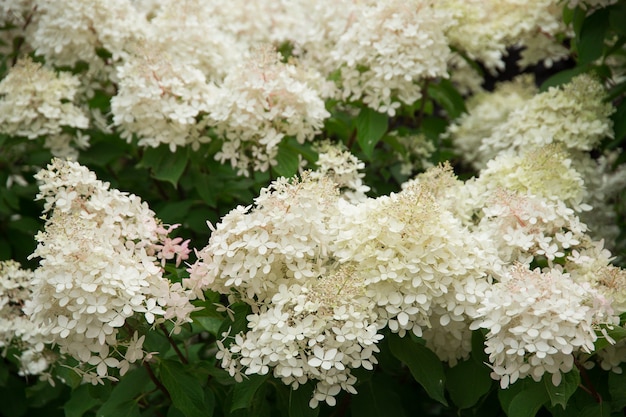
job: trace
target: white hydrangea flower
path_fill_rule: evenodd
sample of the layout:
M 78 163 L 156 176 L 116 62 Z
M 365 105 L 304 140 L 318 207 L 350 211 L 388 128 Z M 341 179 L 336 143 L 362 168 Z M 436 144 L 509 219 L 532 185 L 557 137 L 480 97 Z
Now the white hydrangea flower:
M 334 233 L 330 218 L 340 216 L 338 186 L 325 177 L 314 178 L 304 172 L 302 180 L 290 183 L 283 179 L 275 182 L 256 199 L 254 208 L 241 207 L 232 211 L 216 227 L 207 246 L 199 254 L 199 261 L 192 267 L 188 285 L 194 288 L 207 288 L 229 295 L 231 302 L 241 300 L 251 305 L 253 314 L 248 316 L 248 331 L 234 337 L 232 342 L 220 342 L 219 359 L 232 376 L 241 379 L 243 374 L 272 374 L 295 388 L 309 380 L 318 381 L 311 405 L 315 407 L 320 399 L 330 404 L 341 389 L 355 393 L 353 385 L 356 381 L 350 369 L 361 367 L 371 369 L 376 360 L 372 355 L 379 350 L 374 346 L 382 336 L 377 333 L 382 326 L 366 295 L 363 278 L 357 266 L 349 262 L 338 261 L 333 254 Z
M 32 295 L 32 290 L 33 271 L 22 269 L 19 263 L 12 260 L 7 261 L 0 261 L 0 350 L 5 357 L 10 346 L 16 347 L 20 352 L 18 359 L 21 366 L 19 371 L 20 375 L 40 375 L 46 372 L 55 359 L 54 355 L 49 351 L 45 349 L 45 344 L 49 343 L 49 338 L 43 335 L 37 325 L 26 317 L 22 308 Z
M 342 209 L 343 218 L 337 218 L 339 233 L 336 239 L 336 256 L 343 261 L 349 260 L 356 262 L 366 281 L 366 293 L 392 331 L 403 335 L 410 330 L 418 336 L 423 336 L 423 329 L 431 327 L 431 318 L 434 309 L 439 309 L 443 322 L 465 321 L 477 288 L 487 283 L 488 275 L 500 269 L 496 249 L 489 241 L 465 228 L 459 219 L 437 202 L 437 190 L 453 180 L 450 172 L 444 172 L 439 175 L 433 175 L 411 183 L 400 193 L 369 200 L 349 210 L 347 206 Z M 458 351 L 459 356 L 464 356 L 467 352 Z
M 559 88 L 551 87 L 545 92 L 536 95 L 520 107 L 509 114 L 507 120 L 494 128 L 490 136 L 483 139 L 480 151 L 493 155 L 505 149 L 523 149 L 529 146 L 539 146 L 553 143 L 562 143 L 566 148 L 585 151 L 592 150 L 604 137 L 613 137 L 612 122 L 609 117 L 614 110 L 611 104 L 604 101 L 605 93 L 604 88 L 597 79 L 592 76 L 584 74 L 573 78 L 571 82 Z
M 89 124 L 89 120 L 81 109 L 74 104 L 75 97 L 80 84 L 79 79 L 67 72 L 56 72 L 33 61 L 29 58 L 25 58 L 18 61 L 0 82 L 0 132 L 5 134 L 25 137 L 31 139 L 46 137 L 45 146 L 51 149 L 56 156 L 75 156 L 77 152 L 74 147 L 85 148 L 88 144 L 85 136 L 78 135 L 76 140 L 71 136 L 63 133 L 63 127 L 86 129 Z
M 130 142 L 136 137 L 140 146 L 156 147 L 161 144 L 166 144 L 173 151 L 180 146 L 190 145 L 194 148 L 211 140 L 206 133 L 207 122 L 203 117 L 211 108 L 217 88 L 209 83 L 201 71 L 181 60 L 176 60 L 167 56 L 166 52 L 159 50 L 157 46 L 144 43 L 137 48 L 137 54 L 128 57 L 116 70 L 119 81 L 118 93 L 110 100 L 114 123 L 121 131 L 121 137 Z
M 484 328 L 488 330 L 485 351 L 489 356 L 493 378 L 500 381 L 500 386 L 504 389 L 518 380 L 529 376 L 538 382 L 545 373 L 551 374 L 553 385 L 559 385 L 562 374 L 569 372 L 573 367 L 576 353 L 592 353 L 597 338 L 596 329 L 601 323 L 617 324 L 620 318 L 609 316 L 609 311 L 596 301 L 600 296 L 588 285 L 576 283 L 568 274 L 552 269 L 542 273 L 539 269 L 531 270 L 520 264 L 512 267 L 499 283 L 494 284 L 486 293 L 477 312 L 476 322 L 472 323 L 471 329 Z
M 362 100 L 369 107 L 377 111 L 393 116 L 401 103 L 411 105 L 422 97 L 420 81 L 430 78 L 447 77 L 447 62 L 450 51 L 443 32 L 451 23 L 449 14 L 433 8 L 430 1 L 414 0 L 386 0 L 372 3 L 366 2 L 357 9 L 348 23 L 348 28 L 340 37 L 331 53 L 332 58 L 340 68 L 340 93 L 343 100 Z
M 508 47 L 519 46 L 526 46 L 537 47 L 532 42 L 539 37 L 545 37 L 547 42 L 557 44 L 555 35 L 567 31 L 562 20 L 562 6 L 558 0 L 534 0 L 530 2 L 522 0 L 485 1 L 479 0 L 445 0 L 436 2 L 435 7 L 453 13 L 455 24 L 449 26 L 446 32 L 450 45 L 465 53 L 472 59 L 476 59 L 482 62 L 489 70 L 493 71 L 504 68 L 504 58 Z M 538 55 L 539 49 L 535 49 L 536 60 L 550 59 L 554 60 L 562 58 L 562 48 L 557 50 L 555 56 L 555 47 L 548 47 L 544 44 L 541 49 L 546 55 Z
M 241 58 L 247 54 L 248 44 L 248 38 L 242 38 L 235 32 L 231 31 L 226 21 L 243 9 L 245 5 L 253 5 L 260 2 L 242 2 L 238 6 L 231 2 L 227 9 L 230 13 L 223 13 L 224 7 L 219 7 L 219 2 L 199 0 L 165 0 L 159 1 L 158 7 L 151 11 L 148 29 L 151 34 L 150 39 L 157 43 L 162 51 L 166 51 L 172 61 L 183 61 L 199 70 L 210 80 L 220 81 L 240 62 Z M 263 12 L 248 16 L 249 21 L 253 22 L 260 18 L 273 16 Z M 266 33 L 266 29 L 257 33 Z M 145 10 L 146 6 L 142 6 L 141 10 Z M 249 19 L 252 15 L 257 19 Z M 216 14 L 218 10 L 222 13 Z
M 484 185 L 486 189 L 502 188 L 522 194 L 529 194 L 545 198 L 554 201 L 560 201 L 577 211 L 581 211 L 589 206 L 583 205 L 588 193 L 582 176 L 575 166 L 572 153 L 568 152 L 561 143 L 555 143 L 536 148 L 529 147 L 520 153 L 513 151 L 502 151 L 494 158 L 487 162 L 487 166 L 480 172 L 480 176 L 477 180 L 478 186 Z
M 310 140 L 321 130 L 324 120 L 330 116 L 321 97 L 310 81 L 316 78 L 294 63 L 281 63 L 282 56 L 269 46 L 263 46 L 254 50 L 251 57 L 230 71 L 223 82 L 211 108 L 210 119 L 218 133 L 224 136 L 223 148 L 214 156 L 221 162 L 230 162 L 241 174 L 249 175 L 249 169 L 264 172 L 277 163 L 278 146 L 285 136 L 294 136 L 300 144 Z
M 77 163 L 55 159 L 48 167 L 35 175 L 41 184 L 37 198 L 44 201 L 44 212 L 49 212 L 44 231 L 35 236 L 39 243 L 32 257 L 40 258 L 40 265 L 34 272 L 32 283 L 33 296 L 23 308 L 31 321 L 60 348 L 60 353 L 72 356 L 78 360 L 86 378 L 96 384 L 104 378 L 113 378 L 109 373 L 109 368 L 121 368 L 118 336 L 127 319 L 136 314 L 151 324 L 171 320 L 177 326 L 190 320 L 189 315 L 194 308 L 189 302 L 187 292 L 177 284 L 173 285 L 162 276 L 162 271 L 156 262 L 160 244 L 167 236 L 149 208 L 138 197 L 109 188 L 109 184 L 97 180 L 95 174 Z
M 30 30 L 27 39 L 38 55 L 44 56 L 47 62 L 54 65 L 73 67 L 79 60 L 86 62 L 90 65 L 89 71 L 95 73 L 101 71 L 109 73 L 108 62 L 99 56 L 99 49 L 106 49 L 114 62 L 125 56 L 127 44 L 135 40 L 144 39 L 146 34 L 146 19 L 134 8 L 131 0 L 98 0 L 87 3 L 79 1 L 63 2 L 52 0 L 37 0 L 36 22 Z
M 316 149 L 319 153 L 316 170 L 310 173 L 312 178 L 317 178 L 328 177 L 339 187 L 342 192 L 342 196 L 350 202 L 355 203 L 363 201 L 367 198 L 366 193 L 371 189 L 362 182 L 365 174 L 359 171 L 365 169 L 365 164 L 348 151 L 344 150 L 328 141 L 324 141 L 317 145 Z
M 559 200 L 553 201 L 536 196 L 512 192 L 511 190 L 500 189 L 491 194 L 482 210 L 482 217 L 477 225 L 477 229 L 483 231 L 499 248 L 499 258 L 506 263 L 518 262 L 526 263 L 537 257 L 545 258 L 551 264 L 555 259 L 564 257 L 570 249 L 582 241 L 587 230 L 587 226 L 579 220 L 574 211 Z

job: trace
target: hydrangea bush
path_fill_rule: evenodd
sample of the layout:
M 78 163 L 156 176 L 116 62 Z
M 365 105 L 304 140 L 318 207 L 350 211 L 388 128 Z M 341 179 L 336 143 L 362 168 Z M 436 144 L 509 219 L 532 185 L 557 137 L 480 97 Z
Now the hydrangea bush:
M 0 378 L 1 416 L 287 416 L 611 416 L 626 413 L 626 56 L 626 2 L 605 0 L 500 0 L 267 1 L 133 0 L 96 1 L 0 0 Z

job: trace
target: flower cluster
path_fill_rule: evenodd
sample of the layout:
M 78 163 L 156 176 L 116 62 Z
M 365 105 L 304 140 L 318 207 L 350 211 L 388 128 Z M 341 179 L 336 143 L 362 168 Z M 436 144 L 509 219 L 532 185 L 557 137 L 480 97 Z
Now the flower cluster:
M 527 65 L 546 60 L 548 64 L 568 56 L 568 50 L 555 39 L 557 34 L 564 33 L 566 29 L 561 19 L 562 7 L 554 0 L 536 0 L 522 5 L 518 0 L 491 1 L 471 0 L 447 0 L 442 2 L 437 2 L 437 6 L 451 11 L 458 24 L 451 25 L 446 33 L 451 45 L 462 51 L 472 58 L 481 61 L 488 69 L 493 71 L 504 67 L 504 58 L 507 53 L 507 48 L 514 46 L 525 47 L 520 64 Z
M 86 129 L 90 122 L 81 109 L 74 104 L 74 99 L 80 83 L 76 77 L 66 72 L 57 73 L 53 70 L 33 61 L 29 58 L 25 58 L 18 61 L 0 82 L 0 133 L 25 137 L 31 139 L 46 137 L 45 146 L 51 149 L 52 153 L 59 156 L 70 156 L 76 153 L 70 144 L 72 140 L 76 141 L 75 146 L 86 147 L 88 137 L 79 135 L 73 136 L 63 134 L 63 127 Z
M 601 297 L 588 285 L 577 283 L 566 274 L 554 268 L 544 273 L 537 269 L 531 270 L 522 265 L 513 265 L 502 279 L 487 291 L 477 312 L 477 320 L 472 324 L 471 329 L 484 328 L 488 330 L 485 344 L 493 372 L 492 377 L 499 380 L 503 389 L 528 375 L 538 382 L 545 373 L 551 374 L 553 385 L 559 385 L 562 373 L 567 373 L 573 368 L 575 357 L 572 353 L 592 352 L 597 338 L 595 328 L 600 323 L 619 324 L 619 318 L 610 316 L 611 311 L 598 307 L 602 302 Z
M 16 347 L 19 351 L 20 375 L 33 375 L 44 374 L 54 359 L 50 352 L 45 350 L 45 343 L 49 342 L 48 338 L 44 337 L 34 323 L 26 317 L 23 311 L 24 304 L 31 298 L 31 290 L 33 275 L 32 271 L 22 269 L 20 263 L 13 261 L 0 261 L 0 349 L 2 349 L 2 356 L 6 355 L 10 347 Z
M 346 31 L 341 36 L 331 54 L 341 69 L 341 94 L 343 100 L 361 100 L 370 107 L 380 112 L 393 116 L 401 103 L 412 104 L 422 96 L 420 82 L 424 79 L 447 76 L 447 59 L 450 52 L 444 30 L 450 23 L 449 16 L 442 11 L 433 9 L 429 1 L 415 0 L 408 1 L 394 0 L 386 0 L 362 5 L 355 14 Z
M 530 145 L 542 145 L 558 142 L 570 149 L 588 151 L 594 148 L 602 138 L 612 137 L 612 122 L 609 117 L 613 111 L 611 104 L 604 101 L 606 93 L 601 83 L 595 77 L 585 74 L 573 78 L 571 82 L 560 88 L 552 87 L 545 92 L 535 95 L 520 107 L 509 114 L 505 122 L 497 125 L 491 134 L 483 139 L 481 146 L 484 151 L 489 150 L 492 155 L 509 148 L 522 149 Z
M 35 176 L 41 183 L 37 198 L 44 201 L 44 211 L 49 213 L 44 230 L 35 237 L 39 243 L 32 256 L 40 258 L 40 266 L 35 270 L 31 285 L 33 295 L 23 308 L 30 320 L 47 337 L 60 348 L 60 353 L 70 355 L 78 360 L 85 380 L 98 383 L 104 378 L 113 378 L 108 368 L 117 368 L 122 376 L 132 363 L 142 358 L 142 341 L 135 329 L 128 327 L 127 319 L 135 315 L 142 316 L 149 325 L 171 320 L 177 326 L 188 321 L 193 307 L 189 302 L 187 291 L 163 277 L 161 268 L 157 264 L 157 258 L 167 259 L 176 254 L 183 259 L 188 255 L 185 243 L 164 242 L 168 231 L 160 226 L 153 213 L 138 197 L 109 188 L 108 184 L 97 180 L 95 174 L 79 164 L 56 159 L 46 168 Z M 126 325 L 124 332 L 129 333 L 127 340 L 120 336 L 121 328 Z
M 176 61 L 170 59 L 156 46 L 145 43 L 137 47 L 137 54 L 128 57 L 126 61 L 117 67 L 117 75 L 120 80 L 117 94 L 110 100 L 114 123 L 120 130 L 120 136 L 130 142 L 137 137 L 139 145 L 155 147 L 164 143 L 173 151 L 179 146 L 191 145 L 195 148 L 211 140 L 205 131 L 206 123 L 202 116 L 208 112 L 212 102 L 212 97 L 215 93 L 215 87 L 210 85 L 202 72 L 180 60 Z
M 277 180 L 257 198 L 254 207 L 241 207 L 232 211 L 215 227 L 208 245 L 198 253 L 199 260 L 190 270 L 189 287 L 209 289 L 228 295 L 230 302 L 243 301 L 252 306 L 252 314 L 248 316 L 248 330 L 220 343 L 222 364 L 233 375 L 273 372 L 276 377 L 296 387 L 310 380 L 318 380 L 311 405 L 315 406 L 322 400 L 334 405 L 334 396 L 342 389 L 354 393 L 351 369 L 361 367 L 369 369 L 375 362 L 376 343 L 382 336 L 376 333 L 385 326 L 402 335 L 409 331 L 423 337 L 439 356 L 453 363 L 469 354 L 469 324 L 479 296 L 489 284 L 488 276 L 500 268 L 496 250 L 483 235 L 472 233 L 435 201 L 436 189 L 453 180 L 449 168 L 437 168 L 437 172 L 408 187 L 400 193 L 377 198 L 345 199 L 339 196 L 334 174 L 304 173 L 301 181 Z
M 255 171 L 266 171 L 275 164 L 280 142 L 286 136 L 295 137 L 300 144 L 310 140 L 320 131 L 324 120 L 330 116 L 325 107 L 324 102 L 317 92 L 309 85 L 314 76 L 296 65 L 282 62 L 282 56 L 271 47 L 265 46 L 254 50 L 251 57 L 227 75 L 223 82 L 213 110 L 210 115 L 216 130 L 227 139 L 215 158 L 223 162 L 228 161 L 243 174 L 248 174 L 248 168 L 252 166 Z

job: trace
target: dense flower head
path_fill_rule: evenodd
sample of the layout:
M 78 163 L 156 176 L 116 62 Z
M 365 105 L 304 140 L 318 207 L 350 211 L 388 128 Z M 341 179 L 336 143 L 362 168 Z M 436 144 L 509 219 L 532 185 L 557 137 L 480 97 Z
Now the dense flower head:
M 318 152 L 317 169 L 309 174 L 314 178 L 321 178 L 326 177 L 331 179 L 339 188 L 343 197 L 350 201 L 355 203 L 366 199 L 366 193 L 371 189 L 362 182 L 365 175 L 362 171 L 366 165 L 350 152 L 333 144 L 329 141 L 324 141 L 316 146 Z
M 325 119 L 330 116 L 319 93 L 315 89 L 313 80 L 317 77 L 295 63 L 282 63 L 282 55 L 271 46 L 265 45 L 254 49 L 249 58 L 231 70 L 222 82 L 210 115 L 211 121 L 217 131 L 225 138 L 221 150 L 216 155 L 216 159 L 222 162 L 228 162 L 242 174 L 248 174 L 251 167 L 254 171 L 267 171 L 270 166 L 276 165 L 278 146 L 285 136 L 295 137 L 300 144 L 310 140 L 320 131 Z
M 63 127 L 86 129 L 89 124 L 89 120 L 81 109 L 73 103 L 80 83 L 79 79 L 67 72 L 57 72 L 38 63 L 33 62 L 30 58 L 25 58 L 18 61 L 0 82 L 0 133 L 25 137 L 31 139 L 46 137 L 46 147 L 50 148 L 53 154 L 60 156 L 73 156 L 77 153 L 72 146 L 72 136 L 63 134 Z M 79 147 L 87 145 L 85 138 L 78 135 L 78 139 L 73 139 Z
M 114 124 L 120 129 L 121 137 L 130 142 L 137 137 L 139 145 L 155 147 L 161 144 L 168 145 L 172 151 L 181 146 L 190 145 L 195 148 L 211 140 L 205 131 L 207 122 L 201 117 L 209 111 L 216 87 L 208 83 L 202 72 L 184 61 L 173 59 L 156 45 L 142 42 L 136 49 L 136 53 L 126 59 L 124 63 L 117 67 L 117 74 L 119 81 L 118 93 L 110 100 Z
M 108 368 L 118 368 L 123 375 L 130 364 L 143 356 L 135 352 L 141 345 L 127 350 L 129 342 L 117 340 L 120 330 L 131 316 L 142 316 L 149 325 L 169 320 L 178 325 L 188 321 L 193 308 L 184 289 L 178 284 L 173 284 L 164 278 L 157 262 L 167 231 L 161 227 L 150 208 L 136 196 L 113 189 L 96 178 L 95 174 L 77 163 L 57 159 L 35 176 L 41 183 L 37 198 L 44 201 L 44 212 L 48 213 L 44 230 L 36 236 L 38 245 L 32 256 L 40 258 L 40 266 L 35 270 L 32 285 L 33 296 L 24 308 L 31 321 L 60 348 L 60 353 L 75 357 L 82 366 L 76 369 L 89 381 L 95 383 L 111 377 Z M 178 252 L 185 256 L 189 249 L 179 248 Z
M 546 373 L 551 375 L 553 384 L 559 386 L 562 374 L 569 372 L 573 367 L 576 353 L 592 353 L 597 338 L 596 331 L 600 323 L 614 324 L 618 318 L 610 316 L 603 303 L 597 300 L 602 298 L 588 285 L 576 283 L 568 274 L 553 269 L 543 272 L 538 269 L 532 270 L 524 265 L 519 264 L 511 267 L 508 274 L 504 274 L 501 281 L 493 285 L 486 293 L 477 312 L 477 319 L 472 325 L 472 329 L 483 328 L 488 330 L 485 343 L 493 378 L 499 380 L 503 389 L 528 375 L 538 382 Z
M 541 197 L 523 193 L 518 193 L 504 189 L 499 189 L 492 193 L 482 211 L 483 216 L 476 228 L 483 231 L 498 246 L 500 259 L 507 263 L 517 262 L 527 263 L 536 258 L 546 259 L 550 263 L 556 259 L 564 257 L 566 253 L 581 242 L 587 229 L 586 225 L 580 221 L 573 210 L 558 200 L 554 201 Z
M 9 347 L 13 346 L 18 348 L 20 352 L 18 359 L 20 363 L 20 375 L 34 375 L 43 374 L 49 367 L 54 358 L 51 352 L 45 350 L 45 343 L 48 343 L 48 338 L 44 337 L 35 324 L 26 317 L 23 311 L 24 304 L 31 298 L 31 291 L 33 276 L 33 272 L 22 268 L 18 262 L 11 260 L 6 261 L 0 261 L 0 348 L 2 352 L 2 356 L 6 356 Z
M 588 151 L 592 149 L 604 138 L 613 136 L 612 123 L 609 117 L 613 111 L 611 104 L 604 101 L 605 91 L 601 83 L 593 76 L 584 74 L 576 77 L 562 87 L 551 87 L 545 92 L 536 95 L 510 114 L 505 122 L 494 128 L 492 134 L 483 140 L 481 152 L 489 152 L 493 154 L 508 148 L 521 149 L 530 145 L 539 146 L 555 142 L 562 143 L 565 147 L 576 150 Z
M 580 172 L 576 170 L 572 160 L 573 155 L 569 153 L 561 143 L 553 143 L 545 146 L 535 148 L 529 147 L 522 152 L 518 153 L 514 151 L 502 151 L 494 158 L 487 162 L 486 168 L 481 171 L 477 183 L 484 184 L 486 188 L 502 188 L 524 194 L 529 194 L 543 197 L 549 200 L 560 201 L 579 211 L 584 208 L 583 201 L 587 194 L 584 181 Z
M 147 28 L 151 40 L 158 44 L 161 50 L 166 51 L 172 61 L 183 61 L 200 71 L 210 80 L 220 81 L 238 62 L 247 53 L 247 43 L 238 37 L 236 33 L 229 31 L 225 21 L 227 16 L 216 13 L 223 8 L 218 7 L 219 2 L 199 0 L 162 0 L 157 2 L 154 9 L 144 6 L 137 9 L 147 12 L 151 16 Z M 242 10 L 243 4 L 235 5 L 231 2 L 228 10 L 230 15 Z M 255 17 L 270 16 L 260 12 Z M 251 4 L 259 3 L 246 1 L 240 3 Z
M 125 46 L 130 41 L 144 38 L 146 21 L 137 11 L 130 0 L 100 0 L 92 2 L 60 2 L 53 0 L 36 0 L 36 23 L 29 32 L 28 40 L 38 55 L 44 56 L 49 63 L 58 66 L 66 66 L 73 67 L 79 60 L 89 63 L 91 72 L 107 71 L 107 62 L 99 54 L 99 49 L 105 48 L 111 55 L 112 60 L 117 60 L 125 55 Z
M 340 67 L 341 75 L 341 95 L 344 100 L 357 100 L 362 99 L 365 104 L 378 111 L 393 116 L 401 103 L 410 105 L 420 99 L 421 95 L 420 81 L 430 78 L 447 77 L 447 61 L 450 51 L 443 31 L 450 23 L 449 17 L 446 13 L 434 9 L 430 1 L 414 0 L 408 1 L 386 0 L 372 3 L 366 2 L 355 12 L 347 30 L 342 34 L 331 53 L 332 57 Z
M 566 31 L 560 15 L 562 7 L 557 0 L 535 0 L 531 2 L 516 0 L 492 1 L 470 0 L 449 0 L 438 2 L 436 6 L 451 11 L 457 24 L 451 25 L 446 32 L 450 45 L 459 49 L 473 59 L 479 60 L 491 71 L 504 68 L 504 58 L 507 53 L 507 48 L 514 46 L 532 48 L 525 63 L 531 64 L 544 59 L 556 60 L 567 56 L 567 49 L 558 45 L 554 35 Z M 538 45 L 537 38 L 546 38 Z
M 241 207 L 232 211 L 216 227 L 207 246 L 199 254 L 199 262 L 192 266 L 189 281 L 199 283 L 194 287 L 205 287 L 228 295 L 231 302 L 240 300 L 252 305 L 252 314 L 248 316 L 248 330 L 221 344 L 220 357 L 224 368 L 237 378 L 242 374 L 266 374 L 272 369 L 275 376 L 295 388 L 309 380 L 318 381 L 311 405 L 315 407 L 320 400 L 334 405 L 334 397 L 341 389 L 353 392 L 356 380 L 349 369 L 361 367 L 371 369 L 376 360 L 372 355 L 377 351 L 375 344 L 382 336 L 377 334 L 379 327 L 376 311 L 372 310 L 365 293 L 363 277 L 356 265 L 337 260 L 332 251 L 334 236 L 330 218 L 339 216 L 339 192 L 336 184 L 323 176 L 316 178 L 305 172 L 302 179 L 289 182 L 284 179 L 276 181 L 255 200 L 255 207 Z

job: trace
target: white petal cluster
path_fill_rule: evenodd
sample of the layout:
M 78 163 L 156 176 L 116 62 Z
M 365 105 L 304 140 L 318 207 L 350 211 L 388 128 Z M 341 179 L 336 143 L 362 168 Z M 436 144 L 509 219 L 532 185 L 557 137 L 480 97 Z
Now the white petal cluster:
M 208 83 L 202 72 L 181 60 L 169 59 L 157 46 L 146 43 L 137 47 L 137 53 L 130 56 L 116 69 L 119 80 L 118 93 L 110 100 L 114 124 L 121 130 L 121 137 L 130 142 L 136 137 L 140 146 L 155 147 L 164 143 L 173 151 L 180 146 L 190 145 L 196 149 L 201 143 L 210 141 L 205 131 L 206 123 L 202 116 L 208 112 L 212 102 L 212 97 L 215 93 L 215 87 Z
M 190 270 L 189 287 L 206 288 L 228 295 L 231 302 L 243 301 L 251 305 L 253 314 L 248 316 L 248 330 L 222 342 L 219 356 L 224 367 L 233 375 L 270 372 L 295 388 L 309 380 L 318 381 L 311 406 L 323 401 L 334 405 L 334 396 L 342 389 L 353 393 L 354 381 L 350 369 L 361 367 L 370 369 L 375 362 L 376 343 L 382 336 L 376 333 L 385 326 L 403 335 L 409 330 L 423 338 L 443 358 L 453 363 L 469 354 L 469 325 L 480 295 L 490 285 L 488 275 L 500 269 L 497 251 L 485 237 L 471 232 L 447 210 L 436 203 L 435 189 L 453 180 L 450 170 L 438 168 L 438 172 L 396 194 L 352 203 L 340 197 L 335 183 L 324 175 L 304 173 L 301 181 L 279 180 L 257 198 L 254 206 L 232 210 L 216 227 L 207 246 L 198 253 L 200 260 Z
M 526 59 L 527 63 L 534 63 L 540 59 L 556 60 L 567 56 L 568 50 L 563 47 L 558 48 L 558 43 L 554 38 L 556 34 L 566 32 L 561 16 L 563 5 L 557 0 L 534 0 L 530 2 L 518 0 L 488 1 L 475 0 L 446 0 L 437 2 L 437 7 L 451 11 L 458 23 L 450 26 L 446 33 L 451 45 L 462 51 L 471 58 L 480 60 L 489 70 L 504 69 L 504 58 L 507 53 L 507 48 L 513 46 L 534 48 L 530 53 L 534 60 Z M 547 38 L 540 44 L 536 44 L 536 39 L 542 37 Z
M 236 5 L 231 1 L 228 8 L 221 7 L 214 1 L 192 0 L 161 0 L 156 2 L 158 7 L 150 8 L 146 6 L 136 7 L 140 10 L 145 11 L 151 16 L 147 29 L 151 41 L 158 45 L 158 49 L 164 51 L 170 62 L 184 62 L 201 72 L 209 79 L 222 80 L 225 75 L 240 62 L 241 58 L 247 54 L 248 44 L 238 37 L 236 32 L 230 31 L 225 22 L 228 16 L 234 15 L 238 12 L 245 13 L 245 5 L 254 5 L 260 2 L 243 1 Z M 253 16 L 271 18 L 270 14 L 260 12 Z M 229 13 L 220 15 L 225 8 Z
M 80 84 L 79 79 L 67 72 L 57 72 L 34 62 L 29 58 L 25 58 L 18 61 L 0 82 L 0 132 L 5 134 L 25 137 L 31 139 L 46 137 L 47 145 L 56 156 L 70 156 L 76 154 L 70 144 L 72 140 L 70 135 L 63 135 L 63 127 L 86 129 L 89 124 L 89 120 L 81 109 L 74 104 L 75 95 Z
M 88 2 L 77 1 L 61 2 L 53 0 L 36 0 L 35 24 L 31 26 L 27 40 L 35 50 L 37 55 L 44 56 L 49 63 L 58 66 L 66 66 L 73 67 L 79 60 L 88 63 L 92 73 L 98 71 L 110 72 L 107 68 L 107 61 L 99 56 L 98 51 L 104 49 L 111 54 L 114 61 L 124 55 L 124 48 L 131 40 L 142 39 L 145 35 L 146 20 L 133 6 L 131 0 L 100 0 Z
M 254 50 L 250 58 L 231 70 L 223 82 L 210 115 L 213 124 L 218 132 L 226 138 L 221 150 L 216 155 L 216 159 L 222 162 L 228 162 L 242 174 L 247 174 L 250 167 L 257 171 L 266 171 L 275 164 L 279 145 L 285 136 L 295 137 L 300 144 L 312 139 L 322 128 L 324 120 L 330 116 L 320 95 L 308 82 L 316 77 L 295 64 L 282 62 L 282 56 L 269 46 L 262 46 Z
M 584 74 L 573 78 L 571 82 L 559 88 L 551 87 L 547 91 L 534 96 L 519 108 L 510 113 L 506 121 L 496 127 L 490 136 L 483 139 L 481 146 L 483 152 L 489 152 L 493 155 L 505 149 L 513 148 L 522 149 L 530 145 L 543 145 L 555 142 L 561 143 L 568 149 L 590 151 L 605 137 L 612 137 L 612 122 L 609 117 L 613 111 L 611 104 L 604 101 L 605 91 L 601 83 L 592 76 Z
M 324 141 L 316 146 L 319 156 L 316 162 L 317 169 L 310 173 L 311 177 L 318 179 L 324 177 L 328 177 L 338 186 L 341 191 L 341 195 L 349 201 L 355 203 L 363 201 L 367 198 L 366 193 L 371 189 L 362 182 L 365 174 L 359 171 L 365 169 L 365 164 L 348 151 L 337 146 L 328 141 Z
M 562 144 L 552 144 L 535 148 L 529 147 L 520 153 L 513 151 L 502 151 L 494 158 L 487 162 L 486 168 L 481 171 L 477 184 L 483 185 L 487 188 L 503 188 L 523 194 L 535 195 L 549 200 L 565 202 L 567 206 L 580 211 L 587 193 L 583 176 L 576 168 L 571 155 Z
M 606 311 L 597 305 L 598 294 L 588 285 L 575 283 L 569 276 L 555 269 L 544 272 L 529 269 L 523 265 L 517 265 L 510 268 L 509 273 L 487 291 L 478 310 L 478 319 L 472 325 L 472 329 L 483 328 L 488 330 L 485 344 L 493 372 L 492 377 L 500 381 L 500 387 L 505 388 L 528 375 L 538 382 L 545 373 L 551 374 L 553 385 L 559 385 L 562 373 L 568 373 L 574 366 L 574 352 L 593 352 L 596 339 L 595 324 L 606 321 Z
M 560 201 L 551 201 L 540 197 L 524 194 L 520 194 L 507 190 L 502 189 L 495 192 L 482 211 L 484 216 L 476 227 L 485 232 L 499 248 L 499 257 L 506 263 L 518 262 L 529 263 L 536 258 L 543 258 L 551 262 L 558 258 L 564 257 L 567 251 L 581 243 L 588 226 L 580 221 L 573 210 Z
M 363 5 L 354 15 L 347 30 L 339 38 L 331 56 L 341 68 L 341 94 L 343 100 L 361 100 L 373 109 L 393 116 L 402 103 L 411 105 L 422 97 L 420 80 L 447 76 L 447 62 L 450 51 L 443 31 L 450 23 L 449 15 L 433 8 L 430 1 L 414 0 L 386 0 Z
M 138 197 L 109 188 L 109 184 L 97 180 L 95 174 L 79 164 L 56 159 L 46 168 L 35 176 L 41 183 L 37 198 L 44 201 L 44 210 L 49 213 L 44 230 L 35 237 L 39 243 L 32 256 L 40 258 L 40 266 L 35 270 L 32 285 L 33 296 L 24 309 L 30 320 L 60 348 L 60 352 L 74 357 L 79 361 L 86 380 L 96 383 L 109 376 L 109 368 L 118 368 L 123 375 L 129 364 L 140 359 L 142 355 L 122 353 L 129 342 L 118 343 L 118 334 L 128 318 L 137 315 L 150 324 L 171 320 L 177 325 L 189 321 L 189 315 L 193 308 L 180 284 L 172 284 L 162 276 L 162 271 L 156 262 L 157 245 L 167 236 L 162 236 L 153 212 Z
M 10 260 L 8 261 L 0 261 L 0 348 L 2 352 L 2 356 L 6 356 L 9 346 L 16 346 L 20 352 L 19 359 L 21 367 L 20 374 L 25 375 L 35 375 L 44 373 L 49 367 L 54 358 L 50 353 L 44 349 L 45 345 L 49 340 L 43 336 L 35 324 L 25 316 L 22 307 L 31 297 L 31 291 L 33 276 L 33 271 L 22 269 L 18 262 Z

